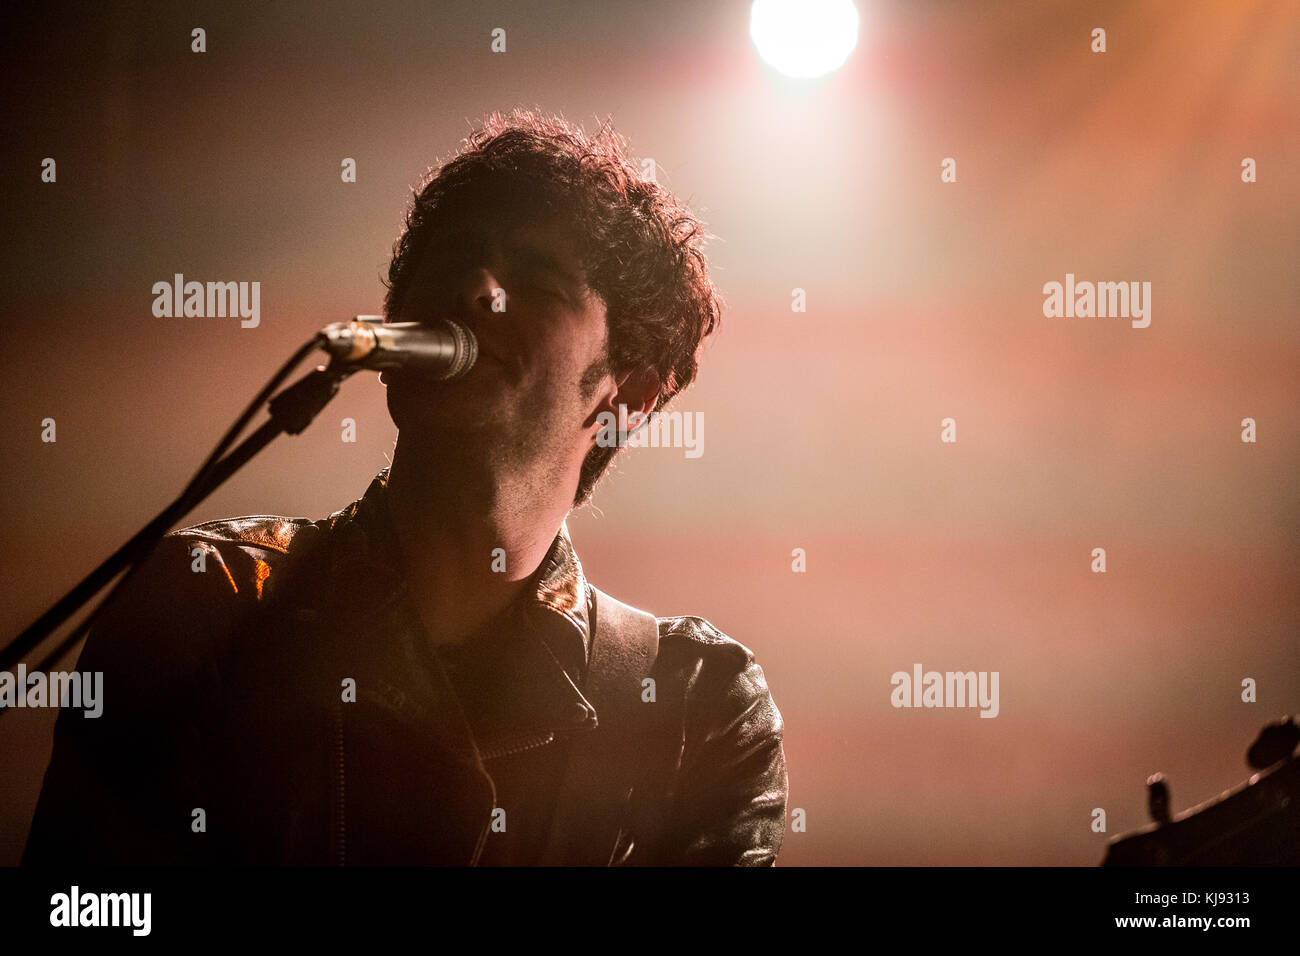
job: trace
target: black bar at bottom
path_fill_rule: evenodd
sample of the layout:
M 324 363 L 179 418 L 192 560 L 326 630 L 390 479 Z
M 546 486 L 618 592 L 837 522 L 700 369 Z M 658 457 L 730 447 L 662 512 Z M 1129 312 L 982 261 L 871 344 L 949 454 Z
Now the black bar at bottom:
M 104 894 L 149 894 L 148 938 L 171 943 L 306 941 L 413 939 L 434 950 L 478 939 L 598 949 L 601 939 L 639 950 L 675 951 L 689 938 L 729 937 L 737 950 L 784 948 L 791 942 L 816 947 L 842 936 L 862 946 L 889 944 L 899 933 L 921 953 L 937 942 L 955 941 L 970 945 L 1102 938 L 1181 946 L 1193 939 L 1212 940 L 1220 949 L 1291 934 L 1296 893 L 1295 868 L 1205 869 L 999 868 L 779 868 L 760 870 L 547 870 L 355 869 L 87 870 L 70 865 L 66 870 L 0 869 L 0 924 L 6 944 L 33 937 L 68 937 L 92 946 L 115 937 L 129 945 L 143 941 L 143 896 L 105 898 Z M 104 923 L 119 909 L 118 926 L 70 926 L 74 885 L 81 922 L 93 910 Z

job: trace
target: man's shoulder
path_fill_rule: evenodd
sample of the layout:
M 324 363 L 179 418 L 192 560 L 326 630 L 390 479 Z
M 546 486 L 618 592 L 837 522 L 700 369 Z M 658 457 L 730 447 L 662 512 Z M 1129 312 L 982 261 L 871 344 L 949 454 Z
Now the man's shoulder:
M 696 615 L 657 616 L 658 634 L 661 652 L 676 650 L 705 656 L 743 668 L 755 663 L 754 653 L 745 645 L 725 633 L 706 618 Z
M 733 710 L 750 711 L 761 717 L 779 734 L 781 719 L 774 703 L 764 670 L 749 647 L 725 633 L 706 618 L 696 615 L 657 617 L 659 644 L 655 670 L 662 674 L 670 673 L 687 688 L 687 696 L 727 702 L 723 706 L 729 715 Z
M 248 515 L 211 520 L 176 530 L 165 535 L 159 550 L 174 556 L 178 550 L 198 569 L 210 562 L 216 565 L 215 570 L 229 572 L 230 583 L 238 590 L 238 585 L 245 581 L 257 583 L 265 580 L 269 571 L 284 565 L 288 556 L 319 531 L 319 523 L 308 518 L 277 515 Z
M 287 553 L 292 541 L 299 531 L 313 523 L 311 519 L 289 517 L 277 515 L 252 515 L 211 520 L 173 531 L 166 535 L 166 539 L 186 539 L 217 545 L 226 544 L 258 548 L 282 554 Z
M 751 649 L 725 632 L 708 619 L 695 613 L 668 616 L 654 615 L 657 629 L 657 646 L 650 672 L 658 678 L 669 679 L 672 685 L 684 688 L 687 696 L 699 699 L 701 695 L 739 701 L 765 698 L 770 703 L 770 693 L 763 670 Z M 629 606 L 632 610 L 644 614 L 650 612 Z
M 170 699 L 176 687 L 192 687 L 242 630 L 235 626 L 246 614 L 263 605 L 277 577 L 283 577 L 290 545 L 311 522 L 272 515 L 255 515 L 208 521 L 168 533 L 159 540 L 149 556 L 124 577 L 96 612 L 78 668 L 113 674 L 115 686 L 131 688 L 130 693 L 142 699 Z

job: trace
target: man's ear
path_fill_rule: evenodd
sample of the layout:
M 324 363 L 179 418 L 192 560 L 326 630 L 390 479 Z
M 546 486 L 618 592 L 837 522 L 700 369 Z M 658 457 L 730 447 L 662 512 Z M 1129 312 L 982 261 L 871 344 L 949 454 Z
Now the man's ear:
M 629 422 L 639 422 L 646 418 L 657 403 L 661 388 L 661 382 L 655 370 L 648 367 L 615 378 L 618 388 L 613 400 L 615 415 L 619 405 L 626 406 Z
M 585 423 L 585 427 L 592 430 L 592 441 L 598 441 L 598 432 L 609 426 L 602 423 L 603 416 L 620 423 L 628 423 L 629 431 L 634 430 L 646 418 L 657 403 L 661 387 L 659 377 L 653 368 L 646 368 L 620 375 L 607 371 L 601 385 L 599 402 L 591 412 Z M 620 406 L 624 406 L 627 410 L 620 416 Z

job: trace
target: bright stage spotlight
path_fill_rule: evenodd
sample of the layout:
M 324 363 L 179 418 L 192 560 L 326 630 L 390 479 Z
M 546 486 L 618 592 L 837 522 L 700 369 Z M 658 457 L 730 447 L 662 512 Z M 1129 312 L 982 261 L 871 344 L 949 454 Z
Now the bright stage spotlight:
M 751 37 L 762 59 L 779 71 L 791 77 L 810 78 L 821 76 L 842 66 L 857 44 L 859 14 L 852 0 L 755 0 L 752 7 L 750 29 Z

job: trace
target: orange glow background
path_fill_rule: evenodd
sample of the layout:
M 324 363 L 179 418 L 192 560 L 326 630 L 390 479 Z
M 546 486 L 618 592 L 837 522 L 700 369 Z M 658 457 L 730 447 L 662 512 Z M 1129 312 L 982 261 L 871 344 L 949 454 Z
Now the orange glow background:
M 1285 2 L 863 3 L 860 45 L 842 71 L 819 81 L 787 81 L 759 62 L 748 36 L 748 3 L 452 4 L 139 4 L 16 15 L 8 38 L 4 389 L 0 641 L 8 641 L 176 495 L 237 413 L 287 355 L 321 325 L 380 310 L 387 263 L 410 187 L 490 110 L 534 105 L 588 125 L 606 115 L 717 234 L 710 261 L 729 308 L 695 385 L 673 407 L 705 414 L 704 457 L 650 447 L 629 452 L 570 528 L 589 577 L 606 591 L 662 615 L 699 613 L 755 651 L 786 721 L 791 807 L 807 811 L 807 833 L 787 833 L 779 864 L 1097 864 L 1108 838 L 1145 823 L 1145 776 L 1165 771 L 1178 811 L 1245 780 L 1244 751 L 1263 723 L 1300 710 L 1297 455 L 1300 353 L 1297 7 Z M 376 376 L 357 376 L 302 437 L 280 439 L 184 522 L 263 512 L 319 518 L 361 495 L 396 438 Z M 55 712 L 22 710 L 0 719 L 0 864 L 18 861 L 46 762 Z M 244 331 L 236 319 L 154 319 L 150 286 L 178 271 L 193 279 L 262 281 L 261 327 Z M 891 708 L 889 676 L 918 662 L 930 670 L 999 670 L 1002 714 Z M 1070 272 L 1079 279 L 1152 282 L 1152 326 L 1133 330 L 1126 319 L 1043 318 L 1041 286 Z M 207 29 L 208 53 L 189 53 L 191 27 Z M 507 28 L 508 53 L 489 53 L 489 31 Z M 42 157 L 57 158 L 58 183 L 39 183 Z M 358 183 L 340 183 L 341 158 L 357 159 Z M 358 443 L 340 443 L 338 421 L 358 422 Z M 958 443 L 939 443 L 943 418 L 957 419 Z M 957 159 L 958 183 L 940 183 L 942 158 Z M 1242 418 L 1258 421 L 1258 444 L 1240 442 Z M 1093 547 L 1107 549 L 1108 573 L 1089 571 Z M 1244 156 L 1257 159 L 1258 183 L 1240 182 Z M 1258 681 L 1258 704 L 1239 700 L 1244 677 Z M 1090 831 L 1092 808 L 1107 809 L 1108 833 Z M 44 417 L 57 419 L 57 444 L 39 441 Z M 1106 28 L 1108 53 L 1089 52 L 1095 26 Z M 807 549 L 808 573 L 790 572 L 794 547 Z M 793 288 L 807 290 L 807 313 L 790 312 Z

